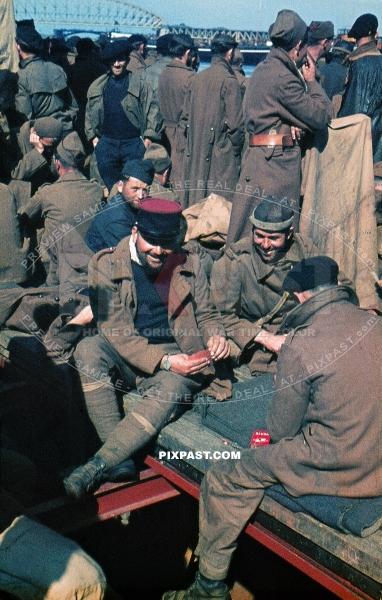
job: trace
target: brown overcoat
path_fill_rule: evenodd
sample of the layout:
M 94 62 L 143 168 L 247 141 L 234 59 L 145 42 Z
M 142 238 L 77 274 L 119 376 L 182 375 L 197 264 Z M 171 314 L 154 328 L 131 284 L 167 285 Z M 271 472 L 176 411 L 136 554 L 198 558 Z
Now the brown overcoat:
M 279 48 L 272 48 L 265 60 L 258 65 L 250 79 L 245 100 L 245 126 L 249 134 L 289 134 L 292 125 L 306 132 L 313 132 L 325 128 L 331 117 L 331 103 L 320 85 L 315 81 L 307 84 L 286 51 Z M 261 199 L 269 195 L 288 199 L 292 208 L 298 210 L 299 206 L 301 177 L 301 149 L 297 144 L 293 147 L 284 148 L 280 146 L 272 147 L 264 146 L 248 147 L 243 157 L 241 172 L 233 202 L 233 207 L 227 241 L 228 245 L 249 234 L 250 228 L 249 217 Z
M 284 316 L 295 307 L 295 301 L 290 297 L 269 321 L 263 325 L 255 323 L 276 307 L 282 296 L 282 281 L 294 264 L 305 258 L 319 254 L 312 243 L 307 239 L 295 234 L 285 257 L 274 265 L 264 263 L 254 248 L 252 238 L 247 237 L 232 245 L 221 258 L 213 264 L 211 276 L 211 294 L 213 301 L 220 312 L 231 346 L 231 354 L 233 358 L 243 362 L 248 362 L 251 372 L 276 372 L 276 356 L 269 351 L 263 351 L 262 346 L 253 342 L 253 338 L 263 329 L 274 332 L 279 328 Z
M 187 66 L 179 60 L 173 59 L 166 67 L 159 76 L 158 93 L 159 106 L 164 120 L 164 124 L 165 134 L 171 149 L 171 159 L 172 163 L 171 174 L 171 181 L 178 194 L 184 208 L 183 159 L 186 145 L 185 122 L 180 120 L 184 107 L 187 103 L 192 81 L 195 76 L 195 71 L 191 68 Z
M 256 449 L 256 463 L 266 473 L 272 473 L 291 495 L 318 494 L 349 497 L 373 497 L 382 495 L 382 452 L 381 437 L 382 405 L 381 401 L 382 323 L 380 318 L 354 306 L 357 299 L 353 292 L 344 285 L 320 291 L 288 315 L 283 325 L 293 328 L 282 348 L 278 359 L 276 389 L 268 414 L 267 425 L 274 444 Z
M 131 265 L 130 236 L 121 241 L 115 249 L 102 250 L 93 257 L 89 264 L 89 281 L 91 306 L 99 328 L 102 334 L 126 362 L 148 376 L 153 375 L 157 370 L 161 360 L 168 350 L 163 344 L 153 344 L 135 330 L 134 323 L 137 308 L 137 294 Z M 169 257 L 156 280 L 160 289 L 160 280 L 165 270 L 169 268 L 170 280 L 164 285 L 169 286 L 168 305 L 168 321 L 172 334 L 182 353 L 189 355 L 205 349 L 211 335 L 225 335 L 224 328 L 219 313 L 211 303 L 207 278 L 197 255 L 185 252 L 180 252 Z M 223 375 L 223 380 L 215 375 L 215 369 L 223 372 L 224 364 L 217 362 L 214 366 L 209 367 L 203 372 L 206 376 L 206 392 L 221 400 L 231 396 L 231 382 Z
M 184 180 L 187 193 L 187 207 L 205 198 L 211 191 L 232 201 L 233 195 L 240 171 L 241 153 L 244 141 L 244 126 L 242 106 L 242 98 L 239 84 L 231 67 L 225 59 L 214 56 L 210 67 L 199 73 L 193 78 L 189 106 L 187 110 L 188 129 L 187 147 L 184 164 Z

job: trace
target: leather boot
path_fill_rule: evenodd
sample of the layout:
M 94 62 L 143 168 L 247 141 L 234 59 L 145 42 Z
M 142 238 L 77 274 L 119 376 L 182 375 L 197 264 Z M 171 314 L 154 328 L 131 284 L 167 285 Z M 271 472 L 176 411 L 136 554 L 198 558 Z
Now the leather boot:
M 212 585 L 208 585 L 203 582 L 198 571 L 194 582 L 190 587 L 185 590 L 171 591 L 166 592 L 162 597 L 162 600 L 231 600 L 231 597 L 228 586 L 222 581 L 216 582 Z

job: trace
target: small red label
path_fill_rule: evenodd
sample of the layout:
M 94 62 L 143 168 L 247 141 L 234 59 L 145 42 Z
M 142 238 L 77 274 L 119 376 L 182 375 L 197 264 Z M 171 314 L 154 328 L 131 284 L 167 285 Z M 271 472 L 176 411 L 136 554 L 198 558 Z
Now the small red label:
M 250 443 L 250 446 L 253 447 L 261 446 L 265 446 L 270 444 L 270 434 L 265 430 L 255 430 L 253 433 Z

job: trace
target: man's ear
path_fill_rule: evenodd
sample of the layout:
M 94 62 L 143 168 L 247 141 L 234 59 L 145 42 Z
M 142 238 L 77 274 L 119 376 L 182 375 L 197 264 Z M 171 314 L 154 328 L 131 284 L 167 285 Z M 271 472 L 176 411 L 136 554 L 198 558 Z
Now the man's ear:
M 119 180 L 117 184 L 117 188 L 119 193 L 122 193 L 123 185 L 123 181 L 121 180 Z
M 136 226 L 134 225 L 132 228 L 131 236 L 133 243 L 136 243 L 137 239 L 138 230 Z

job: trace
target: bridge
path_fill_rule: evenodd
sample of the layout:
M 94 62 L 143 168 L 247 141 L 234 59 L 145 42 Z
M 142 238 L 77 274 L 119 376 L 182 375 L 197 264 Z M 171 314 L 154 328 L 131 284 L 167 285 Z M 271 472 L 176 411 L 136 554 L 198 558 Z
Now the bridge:
M 44 29 L 59 30 L 66 36 L 76 32 L 101 33 L 115 32 L 120 33 L 131 33 L 144 30 L 149 31 L 154 38 L 165 33 L 188 33 L 197 43 L 208 44 L 222 29 L 193 28 L 185 26 L 166 26 L 162 17 L 158 16 L 147 10 L 124 0 L 52 0 L 48 1 L 34 0 L 15 0 L 14 5 L 16 20 L 29 19 L 34 19 L 37 30 L 44 25 Z M 233 36 L 239 44 L 264 44 L 268 39 L 268 32 L 236 31 L 224 29 L 225 32 Z
M 62 29 L 75 30 L 83 32 L 90 30 L 94 32 L 105 33 L 111 31 L 130 33 L 136 30 L 146 29 L 159 30 L 163 25 L 163 18 L 142 8 L 123 0 L 52 0 L 44 2 L 40 0 L 17 0 L 14 4 L 16 20 L 29 19 L 33 18 L 37 29 L 42 25 L 56 29 Z

